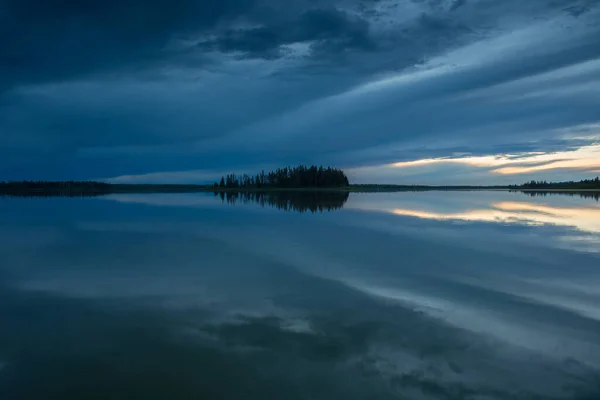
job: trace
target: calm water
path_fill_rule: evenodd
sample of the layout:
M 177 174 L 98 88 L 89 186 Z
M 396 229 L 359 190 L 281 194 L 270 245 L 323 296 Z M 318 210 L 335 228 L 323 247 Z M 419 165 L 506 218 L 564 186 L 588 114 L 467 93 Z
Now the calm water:
M 119 195 L 85 199 L 0 199 L 0 399 L 568 399 L 600 399 L 600 203 L 592 199 L 564 196 L 530 197 L 523 194 L 502 192 L 428 192 L 424 193 L 365 194 L 299 199 L 231 198 L 202 194 Z

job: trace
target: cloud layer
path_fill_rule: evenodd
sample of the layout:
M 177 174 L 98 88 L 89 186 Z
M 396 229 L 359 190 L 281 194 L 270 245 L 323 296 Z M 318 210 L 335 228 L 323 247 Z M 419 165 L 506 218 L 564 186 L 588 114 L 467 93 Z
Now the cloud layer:
M 241 171 L 308 161 L 357 169 L 368 167 L 370 181 L 403 182 L 405 174 L 390 174 L 389 164 L 433 158 L 464 156 L 498 156 L 537 152 L 561 152 L 597 143 L 600 78 L 600 8 L 596 1 L 522 1 L 330 0 L 317 4 L 302 0 L 284 4 L 268 0 L 211 2 L 204 0 L 158 1 L 150 3 L 137 1 L 2 0 L 0 4 L 0 128 L 0 179 L 40 178 L 44 179 L 101 178 L 166 173 L 189 177 L 192 170 L 204 177 L 212 171 Z M 471 168 L 458 170 L 460 183 L 483 183 L 504 179 L 485 169 Z M 573 169 L 568 164 L 556 169 L 570 178 L 592 175 L 599 168 L 586 165 Z M 424 168 L 418 178 L 423 184 L 445 181 L 443 169 L 435 169 L 436 179 Z M 553 175 L 539 169 L 528 171 L 529 175 L 546 177 Z

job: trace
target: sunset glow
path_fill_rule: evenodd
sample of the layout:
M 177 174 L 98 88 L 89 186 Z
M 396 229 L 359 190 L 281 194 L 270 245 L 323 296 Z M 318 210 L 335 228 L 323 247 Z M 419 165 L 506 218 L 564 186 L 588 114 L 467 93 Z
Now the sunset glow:
M 511 175 L 560 169 L 585 170 L 594 171 L 600 167 L 600 144 L 596 144 L 578 148 L 574 150 L 548 153 L 539 152 L 516 154 L 506 154 L 482 156 L 477 156 L 457 158 L 433 158 L 394 163 L 390 166 L 398 168 L 410 168 L 435 164 L 460 164 L 487 169 L 493 173 L 505 175 Z

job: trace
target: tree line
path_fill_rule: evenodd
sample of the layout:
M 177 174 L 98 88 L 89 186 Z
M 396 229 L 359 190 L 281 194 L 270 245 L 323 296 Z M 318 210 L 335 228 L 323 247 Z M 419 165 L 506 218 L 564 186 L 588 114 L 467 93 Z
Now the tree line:
M 76 196 L 94 196 L 107 194 L 111 192 L 111 185 L 103 182 L 85 181 L 39 181 L 18 181 L 0 182 L 0 195 L 31 197 Z
M 523 189 L 600 189 L 600 178 L 597 177 L 592 179 L 586 179 L 578 181 L 553 182 L 541 181 L 537 181 L 533 180 L 516 187 Z
M 220 181 L 214 183 L 214 188 L 226 188 L 231 189 L 244 188 L 314 188 L 347 187 L 350 185 L 346 174 L 341 170 L 336 168 L 311 165 L 312 166 L 308 166 L 301 165 L 296 167 L 285 167 L 266 173 L 263 171 L 255 175 L 242 174 L 244 175 L 229 174 L 222 177 Z

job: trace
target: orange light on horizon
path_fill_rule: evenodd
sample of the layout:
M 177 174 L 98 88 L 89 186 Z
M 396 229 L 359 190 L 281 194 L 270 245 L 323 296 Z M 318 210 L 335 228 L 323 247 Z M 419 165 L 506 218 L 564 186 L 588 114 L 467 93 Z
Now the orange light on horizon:
M 482 168 L 491 168 L 490 172 L 505 175 L 513 175 L 559 169 L 590 170 L 596 174 L 596 169 L 600 167 L 600 143 L 581 147 L 574 150 L 548 153 L 534 152 L 519 154 L 503 154 L 483 156 L 471 156 L 456 158 L 430 158 L 392 163 L 388 165 L 395 168 L 410 168 L 427 165 L 440 164 L 459 164 Z

